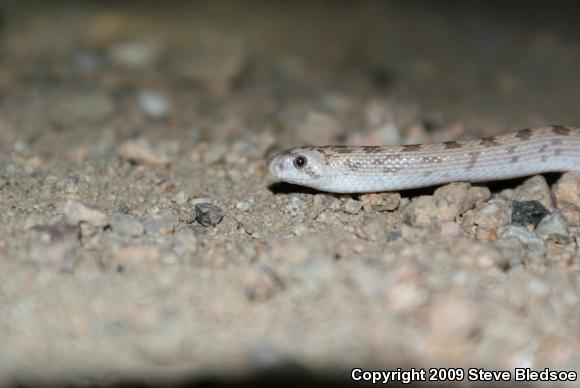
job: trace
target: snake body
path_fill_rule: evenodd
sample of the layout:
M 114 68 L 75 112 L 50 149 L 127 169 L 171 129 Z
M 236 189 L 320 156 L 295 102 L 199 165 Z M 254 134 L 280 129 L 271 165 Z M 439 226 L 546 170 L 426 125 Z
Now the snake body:
M 498 136 L 488 137 L 483 139 L 426 144 L 393 146 L 311 146 L 288 149 L 269 158 L 268 167 L 271 173 L 280 180 L 309 187 L 323 191 L 339 193 L 358 193 L 402 190 L 436 185 L 457 181 L 475 182 L 507 179 L 549 172 L 580 171 L 580 128 L 557 126 L 549 126 L 531 129 L 524 129 Z

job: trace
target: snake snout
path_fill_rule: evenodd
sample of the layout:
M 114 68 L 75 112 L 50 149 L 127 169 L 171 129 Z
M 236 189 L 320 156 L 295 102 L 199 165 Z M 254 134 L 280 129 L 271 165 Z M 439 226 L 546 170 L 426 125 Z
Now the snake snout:
M 284 161 L 278 156 L 280 155 L 271 155 L 267 160 L 267 165 L 269 170 L 272 175 L 279 177 L 280 175 L 284 170 Z

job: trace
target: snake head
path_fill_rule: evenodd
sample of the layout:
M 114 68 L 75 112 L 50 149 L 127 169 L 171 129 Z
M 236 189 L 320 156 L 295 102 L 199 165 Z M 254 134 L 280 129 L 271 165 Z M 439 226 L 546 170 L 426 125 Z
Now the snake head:
M 300 147 L 287 150 L 269 157 L 267 163 L 270 173 L 282 181 L 317 188 L 322 182 L 326 166 L 323 155 L 321 152 L 313 148 L 305 147 Z

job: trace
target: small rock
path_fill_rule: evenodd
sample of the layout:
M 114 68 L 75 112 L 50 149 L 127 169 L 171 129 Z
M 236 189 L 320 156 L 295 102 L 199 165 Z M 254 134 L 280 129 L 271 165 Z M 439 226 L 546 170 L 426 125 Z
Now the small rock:
M 138 94 L 137 98 L 139 106 L 144 113 L 151 118 L 160 120 L 166 118 L 169 114 L 171 110 L 171 103 L 168 97 L 160 93 L 151 91 L 143 91 Z
M 509 198 L 515 201 L 521 202 L 536 201 L 548 209 L 553 209 L 554 206 L 550 189 L 545 179 L 542 175 L 537 175 L 528 179 L 521 185 L 515 189 L 510 193 Z
M 569 240 L 570 236 L 570 232 L 564 218 L 561 214 L 557 213 L 551 213 L 544 217 L 538 225 L 535 232 L 538 236 L 544 240 L 550 240 L 557 241 L 561 242 Z
M 343 211 L 348 214 L 358 214 L 362 208 L 363 204 L 359 201 L 350 198 L 344 203 L 343 207 Z
M 570 226 L 580 226 L 580 173 L 576 172 L 564 173 L 553 187 L 553 193 L 556 204 L 558 208 L 566 219 Z
M 248 202 L 240 202 L 235 205 L 236 209 L 246 212 L 250 210 L 251 206 L 252 205 Z
M 455 221 L 457 217 L 474 207 L 482 203 L 490 197 L 490 193 L 489 189 L 482 187 L 472 187 L 467 183 L 452 183 L 436 190 L 433 196 L 421 196 L 413 199 L 409 205 L 404 209 L 405 219 L 410 225 L 418 227 L 445 221 Z
M 363 194 L 359 197 L 361 201 L 371 204 L 372 208 L 377 211 L 381 212 L 386 211 L 392 211 L 396 210 L 399 206 L 401 201 L 401 195 L 398 193 L 371 193 L 369 194 Z
M 215 226 L 220 223 L 223 218 L 224 214 L 222 209 L 212 204 L 208 203 L 201 203 L 195 205 L 196 216 L 196 220 L 203 226 Z
M 129 141 L 120 146 L 118 150 L 119 155 L 124 159 L 132 163 L 147 165 L 154 168 L 165 168 L 169 166 L 170 162 L 168 157 L 153 150 L 145 140 L 138 140 L 136 141 Z
M 537 237 L 534 233 L 527 230 L 522 227 L 510 225 L 499 231 L 499 236 L 501 240 L 505 240 L 504 243 L 507 243 L 507 248 L 512 248 L 512 252 L 517 252 L 521 257 L 526 253 L 521 251 L 528 250 L 530 253 L 541 254 L 545 253 L 545 245 L 544 241 Z M 510 242 L 518 241 L 521 245 L 515 245 Z
M 138 221 L 134 219 L 129 216 L 122 214 L 115 214 L 111 220 L 111 228 L 113 232 L 121 236 L 128 237 L 134 237 L 142 235 L 144 232 L 144 226 Z
M 82 222 L 98 227 L 104 227 L 109 224 L 106 214 L 96 209 L 87 206 L 80 202 L 70 200 L 65 203 L 63 208 L 63 212 L 66 222 L 70 224 L 78 224 Z
M 258 228 L 254 225 L 252 224 L 248 224 L 244 226 L 244 231 L 249 235 L 253 235 L 256 233 L 257 229 Z
M 360 227 L 357 231 L 357 235 L 361 238 L 371 241 L 376 241 L 382 238 L 385 238 L 386 228 L 384 221 L 381 217 L 369 215 L 365 217 Z
M 477 240 L 491 241 L 495 241 L 498 238 L 496 230 L 492 229 L 488 229 L 484 227 L 478 227 L 475 234 Z
M 189 199 L 189 194 L 183 191 L 181 191 L 175 194 L 173 199 L 176 204 L 181 206 L 187 203 Z
M 511 223 L 515 225 L 532 225 L 537 226 L 539 223 L 549 212 L 540 202 L 533 200 L 535 201 L 526 201 L 522 202 L 514 201 L 512 204 L 512 216 Z
M 509 201 L 502 198 L 495 198 L 474 209 L 466 212 L 462 220 L 462 225 L 465 227 L 474 225 L 489 229 L 495 229 L 509 224 L 511 220 L 511 207 Z
M 120 204 L 117 211 L 122 214 L 128 214 L 130 210 L 130 207 L 124 202 Z
M 142 223 L 146 233 L 150 235 L 164 235 L 171 234 L 173 231 L 174 225 L 176 221 L 176 218 L 171 210 L 166 210 L 158 214 L 150 215 L 143 218 Z

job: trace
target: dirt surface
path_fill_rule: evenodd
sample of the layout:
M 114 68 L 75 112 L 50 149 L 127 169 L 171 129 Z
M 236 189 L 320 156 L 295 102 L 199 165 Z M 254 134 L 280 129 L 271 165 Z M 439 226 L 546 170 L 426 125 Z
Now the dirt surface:
M 353 368 L 386 370 L 449 367 L 468 369 L 578 371 L 580 367 L 580 174 L 553 174 L 491 184 L 458 183 L 423 190 L 355 196 L 330 195 L 276 182 L 265 170 L 264 160 L 273 150 L 307 144 L 394 144 L 466 139 L 546 124 L 580 125 L 580 35 L 576 23 L 579 8 L 571 2 L 549 7 L 448 2 L 285 2 L 11 2 L 3 4 L 0 44 L 0 383 L 103 384 L 121 382 L 263 382 L 262 377 L 347 385 Z

